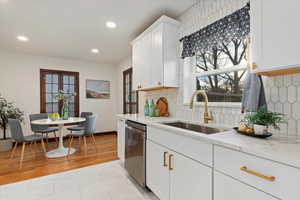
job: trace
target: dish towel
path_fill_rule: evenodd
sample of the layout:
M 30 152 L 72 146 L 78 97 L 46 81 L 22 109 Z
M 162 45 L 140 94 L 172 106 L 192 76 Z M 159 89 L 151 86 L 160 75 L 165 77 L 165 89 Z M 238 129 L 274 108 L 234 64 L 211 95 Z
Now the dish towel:
M 260 109 L 262 108 L 266 108 L 267 110 L 267 104 L 266 100 L 264 87 L 262 79 L 262 77 L 253 73 L 247 72 L 247 75 L 244 83 L 244 87 L 242 101 L 242 113 L 247 112 L 255 112 Z

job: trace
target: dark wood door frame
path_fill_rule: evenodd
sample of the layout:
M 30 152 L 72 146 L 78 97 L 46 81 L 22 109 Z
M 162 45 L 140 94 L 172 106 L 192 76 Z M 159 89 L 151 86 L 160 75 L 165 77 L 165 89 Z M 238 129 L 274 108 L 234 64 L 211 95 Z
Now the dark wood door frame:
M 56 73 L 54 74 L 59 74 L 59 77 L 60 79 L 58 83 L 58 90 L 63 90 L 63 84 L 62 75 L 71 75 L 75 77 L 75 91 L 77 95 L 75 97 L 75 115 L 78 116 L 79 116 L 80 111 L 79 110 L 79 99 L 80 101 L 79 95 L 80 97 L 79 90 L 79 72 L 68 71 L 58 70 L 44 69 L 40 69 L 40 111 L 41 113 L 45 113 L 46 112 L 46 108 L 44 103 L 46 99 L 45 94 L 44 96 L 46 88 L 44 87 L 46 86 L 45 81 L 43 78 L 47 74 Z
M 126 75 L 129 75 L 129 89 L 130 87 L 129 94 L 129 100 L 130 104 L 129 109 L 129 113 L 132 113 L 132 68 L 130 68 L 124 71 L 123 72 L 123 114 L 125 114 L 126 108 L 126 89 L 125 91 L 126 87 Z M 138 93 L 136 96 L 136 110 L 138 114 Z

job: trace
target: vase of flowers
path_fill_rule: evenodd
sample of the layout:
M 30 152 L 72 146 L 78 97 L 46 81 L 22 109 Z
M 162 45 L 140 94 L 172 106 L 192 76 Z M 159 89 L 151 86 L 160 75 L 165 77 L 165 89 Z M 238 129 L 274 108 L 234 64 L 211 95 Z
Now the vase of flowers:
M 68 102 L 64 102 L 62 108 L 61 116 L 63 120 L 65 120 L 69 119 L 70 115 L 70 111 L 69 104 Z
M 23 121 L 23 117 L 24 113 L 11 102 L 9 102 L 3 97 L 2 97 L 0 93 L 0 129 L 4 130 L 3 131 L 3 136 L 0 140 L 0 152 L 3 152 L 10 151 L 12 147 L 12 142 L 13 142 L 11 138 L 7 137 L 7 133 L 8 121 L 9 118 L 13 119 L 17 119 L 21 121 Z
M 65 120 L 69 119 L 70 115 L 70 108 L 69 104 L 72 98 L 76 96 L 76 95 L 75 91 L 74 93 L 67 93 L 61 90 L 60 90 L 56 96 L 55 97 L 59 102 L 60 100 L 61 106 L 62 104 L 61 113 L 61 117 L 64 121 Z

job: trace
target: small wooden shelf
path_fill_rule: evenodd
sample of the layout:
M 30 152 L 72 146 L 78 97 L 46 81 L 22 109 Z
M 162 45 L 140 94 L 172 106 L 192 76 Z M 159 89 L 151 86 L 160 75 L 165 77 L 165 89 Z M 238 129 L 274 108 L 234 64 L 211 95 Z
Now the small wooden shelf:
M 137 91 L 153 91 L 160 90 L 171 89 L 175 89 L 178 87 L 171 87 L 159 86 L 161 87 L 150 88 L 140 89 Z
M 262 70 L 256 69 L 251 72 L 259 75 L 273 77 L 271 76 L 276 76 L 292 74 L 300 73 L 300 66 L 295 67 L 295 66 L 291 67 L 284 67 L 271 68 L 267 70 L 267 69 Z

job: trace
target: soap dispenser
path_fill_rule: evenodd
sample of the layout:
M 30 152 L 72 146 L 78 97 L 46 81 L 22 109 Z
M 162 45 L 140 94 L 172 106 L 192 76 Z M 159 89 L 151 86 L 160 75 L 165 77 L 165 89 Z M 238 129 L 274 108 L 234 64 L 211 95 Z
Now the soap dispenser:
M 149 105 L 148 98 L 145 102 L 144 109 L 144 114 L 145 116 L 149 116 Z
M 149 115 L 150 117 L 154 117 L 155 115 L 155 109 L 154 100 L 152 99 L 149 105 Z

